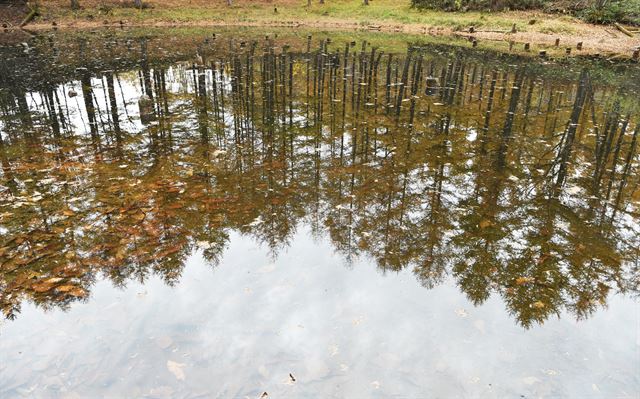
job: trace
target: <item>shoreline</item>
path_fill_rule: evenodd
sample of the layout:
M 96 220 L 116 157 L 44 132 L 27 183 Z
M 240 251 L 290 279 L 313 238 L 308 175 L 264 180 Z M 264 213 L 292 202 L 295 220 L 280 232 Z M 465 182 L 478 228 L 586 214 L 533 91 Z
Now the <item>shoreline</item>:
M 225 10 L 217 10 L 209 8 L 182 10 L 186 16 L 167 19 L 162 14 L 172 12 L 172 8 L 141 10 L 121 8 L 109 14 L 97 17 L 93 15 L 97 9 L 88 8 L 72 15 L 69 10 L 41 9 L 40 17 L 23 27 L 9 26 L 0 33 L 0 43 L 13 32 L 40 32 L 56 29 L 61 31 L 106 28 L 142 28 L 235 27 L 321 29 L 345 31 L 397 33 L 416 35 L 449 36 L 469 41 L 469 46 L 500 48 L 505 51 L 536 56 L 543 50 L 551 58 L 565 57 L 569 48 L 572 56 L 600 56 L 616 59 L 631 59 L 635 49 L 640 48 L 640 35 L 627 36 L 614 27 L 595 25 L 573 20 L 565 20 L 561 17 L 533 12 L 510 12 L 486 16 L 464 15 L 471 20 L 466 20 L 455 26 L 447 26 L 448 21 L 434 19 L 434 23 L 406 23 L 392 19 L 347 18 L 327 16 L 311 19 L 314 15 L 312 11 L 296 19 L 285 15 L 301 12 L 296 6 L 286 9 L 278 15 L 267 14 L 264 7 L 249 9 L 245 6 L 236 6 Z M 433 13 L 437 17 L 457 18 L 458 14 Z M 465 26 L 464 22 L 472 22 L 477 19 L 482 21 L 479 26 Z M 516 34 L 504 27 L 512 23 L 517 26 Z M 525 21 L 536 21 L 536 18 L 543 18 L 536 26 Z M 219 12 L 211 17 L 207 13 L 213 10 Z M 423 14 L 417 11 L 411 11 L 421 18 Z M 233 11 L 240 14 L 230 15 Z M 429 18 L 428 12 L 423 18 Z M 526 43 L 530 48 L 525 50 Z

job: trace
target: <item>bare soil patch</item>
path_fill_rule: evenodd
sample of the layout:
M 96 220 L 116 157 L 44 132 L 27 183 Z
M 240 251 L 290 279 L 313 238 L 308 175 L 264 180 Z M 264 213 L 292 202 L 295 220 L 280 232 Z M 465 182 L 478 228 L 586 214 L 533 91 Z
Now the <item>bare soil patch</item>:
M 5 27 L 11 27 L 19 25 L 29 11 L 28 7 L 26 5 L 26 1 L 20 0 L 0 0 L 0 26 Z

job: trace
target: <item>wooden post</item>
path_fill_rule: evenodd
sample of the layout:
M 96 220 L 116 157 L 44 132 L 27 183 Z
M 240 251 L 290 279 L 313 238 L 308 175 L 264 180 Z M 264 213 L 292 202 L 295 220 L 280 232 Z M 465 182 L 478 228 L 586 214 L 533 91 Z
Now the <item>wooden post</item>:
M 539 52 L 539 56 L 542 58 L 546 58 L 547 57 L 547 53 L 546 50 L 540 50 Z
M 478 42 L 475 38 L 472 42 L 472 47 L 475 47 L 473 48 L 477 47 L 478 43 Z
M 560 38 L 556 38 L 555 41 L 555 47 L 559 47 L 560 42 Z
M 514 44 L 513 40 L 512 42 L 511 40 L 509 43 L 509 51 L 511 52 L 513 48 Z
M 530 51 L 530 43 L 525 43 L 524 46 L 524 50 L 526 51 Z
M 571 47 L 567 47 L 565 51 L 566 56 L 567 55 L 570 55 L 572 51 L 572 48 Z
M 511 33 L 517 33 L 517 30 L 515 22 L 512 26 Z
M 578 51 L 579 50 L 582 50 L 583 46 L 583 42 L 578 42 L 576 47 Z
M 437 94 L 439 87 L 439 81 L 437 78 L 429 76 L 426 80 L 426 87 L 425 94 L 428 96 L 432 96 Z

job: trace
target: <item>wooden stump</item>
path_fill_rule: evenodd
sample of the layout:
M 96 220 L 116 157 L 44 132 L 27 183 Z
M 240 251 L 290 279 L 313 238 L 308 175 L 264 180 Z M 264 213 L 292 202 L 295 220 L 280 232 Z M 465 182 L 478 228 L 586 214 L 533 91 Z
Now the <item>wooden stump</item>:
M 429 76 L 426 80 L 426 84 L 425 95 L 430 96 L 436 95 L 438 92 L 439 86 L 439 82 L 438 78 Z

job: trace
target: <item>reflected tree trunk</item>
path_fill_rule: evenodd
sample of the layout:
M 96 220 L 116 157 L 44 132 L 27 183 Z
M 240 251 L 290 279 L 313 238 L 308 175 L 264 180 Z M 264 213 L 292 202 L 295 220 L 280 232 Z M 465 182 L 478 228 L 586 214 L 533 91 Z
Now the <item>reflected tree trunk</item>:
M 81 78 L 81 85 L 85 108 L 87 115 L 89 123 L 91 135 L 95 137 L 98 132 L 97 125 L 97 121 L 95 111 L 95 107 L 93 99 L 93 92 L 91 84 L 91 79 L 89 73 L 84 73 Z
M 559 155 L 559 168 L 556 183 L 555 185 L 557 189 L 562 186 L 566 178 L 569 159 L 571 154 L 578 124 L 588 93 L 589 87 L 589 76 L 586 70 L 581 73 L 580 81 L 569 122 L 563 136 L 561 149 Z
M 108 94 L 111 116 L 113 124 L 114 132 L 116 135 L 116 140 L 120 141 L 120 134 L 119 115 L 118 111 L 114 85 L 114 81 L 113 72 L 109 71 L 106 75 Z

